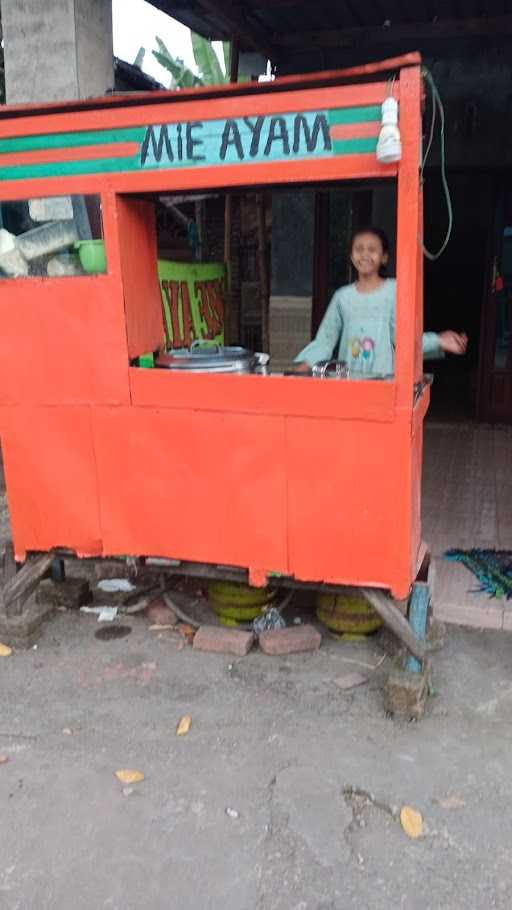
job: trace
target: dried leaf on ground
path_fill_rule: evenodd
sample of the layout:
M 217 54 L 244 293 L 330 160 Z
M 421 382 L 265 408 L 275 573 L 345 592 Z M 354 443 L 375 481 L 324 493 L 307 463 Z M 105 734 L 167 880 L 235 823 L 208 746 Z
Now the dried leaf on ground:
M 406 834 L 412 839 L 416 839 L 422 836 L 423 832 L 423 819 L 421 813 L 409 806 L 403 806 L 400 813 L 400 819 L 402 827 Z
M 192 643 L 194 637 L 197 631 L 197 629 L 188 624 L 184 623 L 179 623 L 178 628 L 179 632 L 186 638 L 189 643 Z
M 368 676 L 357 672 L 352 672 L 339 677 L 334 680 L 335 685 L 342 690 L 348 690 L 364 684 L 368 681 Z
M 131 784 L 140 782 L 144 780 L 145 776 L 143 772 L 137 770 L 131 769 L 120 769 L 115 772 L 117 779 L 121 782 L 125 784 Z
M 436 800 L 436 803 L 442 808 L 448 810 L 455 810 L 463 808 L 466 804 L 464 799 L 456 794 L 453 794 Z
M 177 736 L 183 736 L 187 735 L 190 730 L 192 723 L 192 719 L 191 715 L 184 715 L 180 720 L 177 726 L 176 733 Z
M 8 646 L 0 642 L 0 656 L 10 656 L 12 653 L 12 649 Z

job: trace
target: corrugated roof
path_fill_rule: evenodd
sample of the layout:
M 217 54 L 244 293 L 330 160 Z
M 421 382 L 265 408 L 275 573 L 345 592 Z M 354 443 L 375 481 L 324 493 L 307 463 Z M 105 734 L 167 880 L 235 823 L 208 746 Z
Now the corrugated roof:
M 276 60 L 292 51 L 314 47 L 353 46 L 361 37 L 365 44 L 399 40 L 419 33 L 432 37 L 512 34 L 512 0 L 317 0 L 313 3 L 302 0 L 149 0 L 152 4 L 200 34 L 215 40 L 237 37 L 241 50 L 258 50 Z

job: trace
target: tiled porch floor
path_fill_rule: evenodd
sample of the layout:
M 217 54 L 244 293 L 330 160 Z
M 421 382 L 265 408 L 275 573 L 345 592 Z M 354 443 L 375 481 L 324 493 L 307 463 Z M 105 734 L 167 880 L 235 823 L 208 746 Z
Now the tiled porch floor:
M 434 613 L 439 619 L 471 626 L 512 630 L 512 603 L 494 600 L 485 595 L 470 593 L 477 581 L 465 567 L 442 559 L 443 551 L 454 547 L 469 548 L 476 547 L 512 549 L 512 427 L 492 427 L 475 424 L 427 423 L 425 432 L 423 488 L 423 535 L 430 547 L 433 557 L 433 597 Z

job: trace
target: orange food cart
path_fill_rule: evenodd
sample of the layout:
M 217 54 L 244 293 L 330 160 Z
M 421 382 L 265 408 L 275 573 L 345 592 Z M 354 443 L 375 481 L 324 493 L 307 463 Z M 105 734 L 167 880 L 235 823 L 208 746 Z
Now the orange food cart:
M 127 95 L 41 106 L 5 107 L 0 113 L 0 196 L 2 201 L 99 197 L 107 263 L 105 274 L 72 276 L 21 274 L 0 280 L 0 430 L 16 559 L 21 562 L 40 553 L 65 553 L 87 558 L 126 557 L 156 558 L 192 571 L 200 564 L 215 573 L 244 578 L 257 587 L 272 582 L 329 586 L 335 591 L 349 584 L 407 599 L 423 558 L 420 513 L 423 420 L 430 400 L 422 365 L 422 202 L 420 176 L 422 78 L 418 54 L 344 71 L 185 91 Z M 141 368 L 138 358 L 162 348 L 165 341 L 158 271 L 154 197 L 158 194 L 379 180 L 394 181 L 397 188 L 397 337 L 395 377 L 372 381 L 333 381 L 277 375 L 224 375 Z M 382 166 L 375 154 L 383 101 L 391 92 L 400 104 L 401 162 Z M 408 626 L 399 611 L 392 607 L 397 623 Z

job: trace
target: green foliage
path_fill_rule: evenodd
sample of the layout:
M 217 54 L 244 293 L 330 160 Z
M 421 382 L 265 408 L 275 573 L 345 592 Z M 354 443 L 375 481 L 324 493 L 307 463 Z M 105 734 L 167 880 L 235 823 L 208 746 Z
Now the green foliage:
M 133 65 L 141 69 L 142 69 L 142 67 L 145 55 L 145 48 L 141 46 L 134 61 Z
M 229 81 L 230 77 L 231 63 L 231 53 L 232 47 L 231 42 L 226 42 L 226 40 L 223 44 L 224 67 L 225 69 L 225 80 Z
M 171 54 L 162 39 L 157 36 L 156 41 L 158 49 L 151 52 L 160 65 L 166 69 L 171 75 L 170 88 L 176 89 L 207 85 L 214 85 L 229 82 L 229 68 L 230 46 L 227 42 L 223 44 L 225 71 L 224 73 L 211 42 L 191 31 L 191 39 L 193 55 L 198 69 L 198 76 L 186 66 L 182 59 Z
M 201 80 L 204 85 L 216 85 L 225 82 L 225 77 L 221 69 L 218 58 L 210 42 L 202 37 L 191 31 L 191 39 L 193 52 L 195 61 L 198 68 Z

